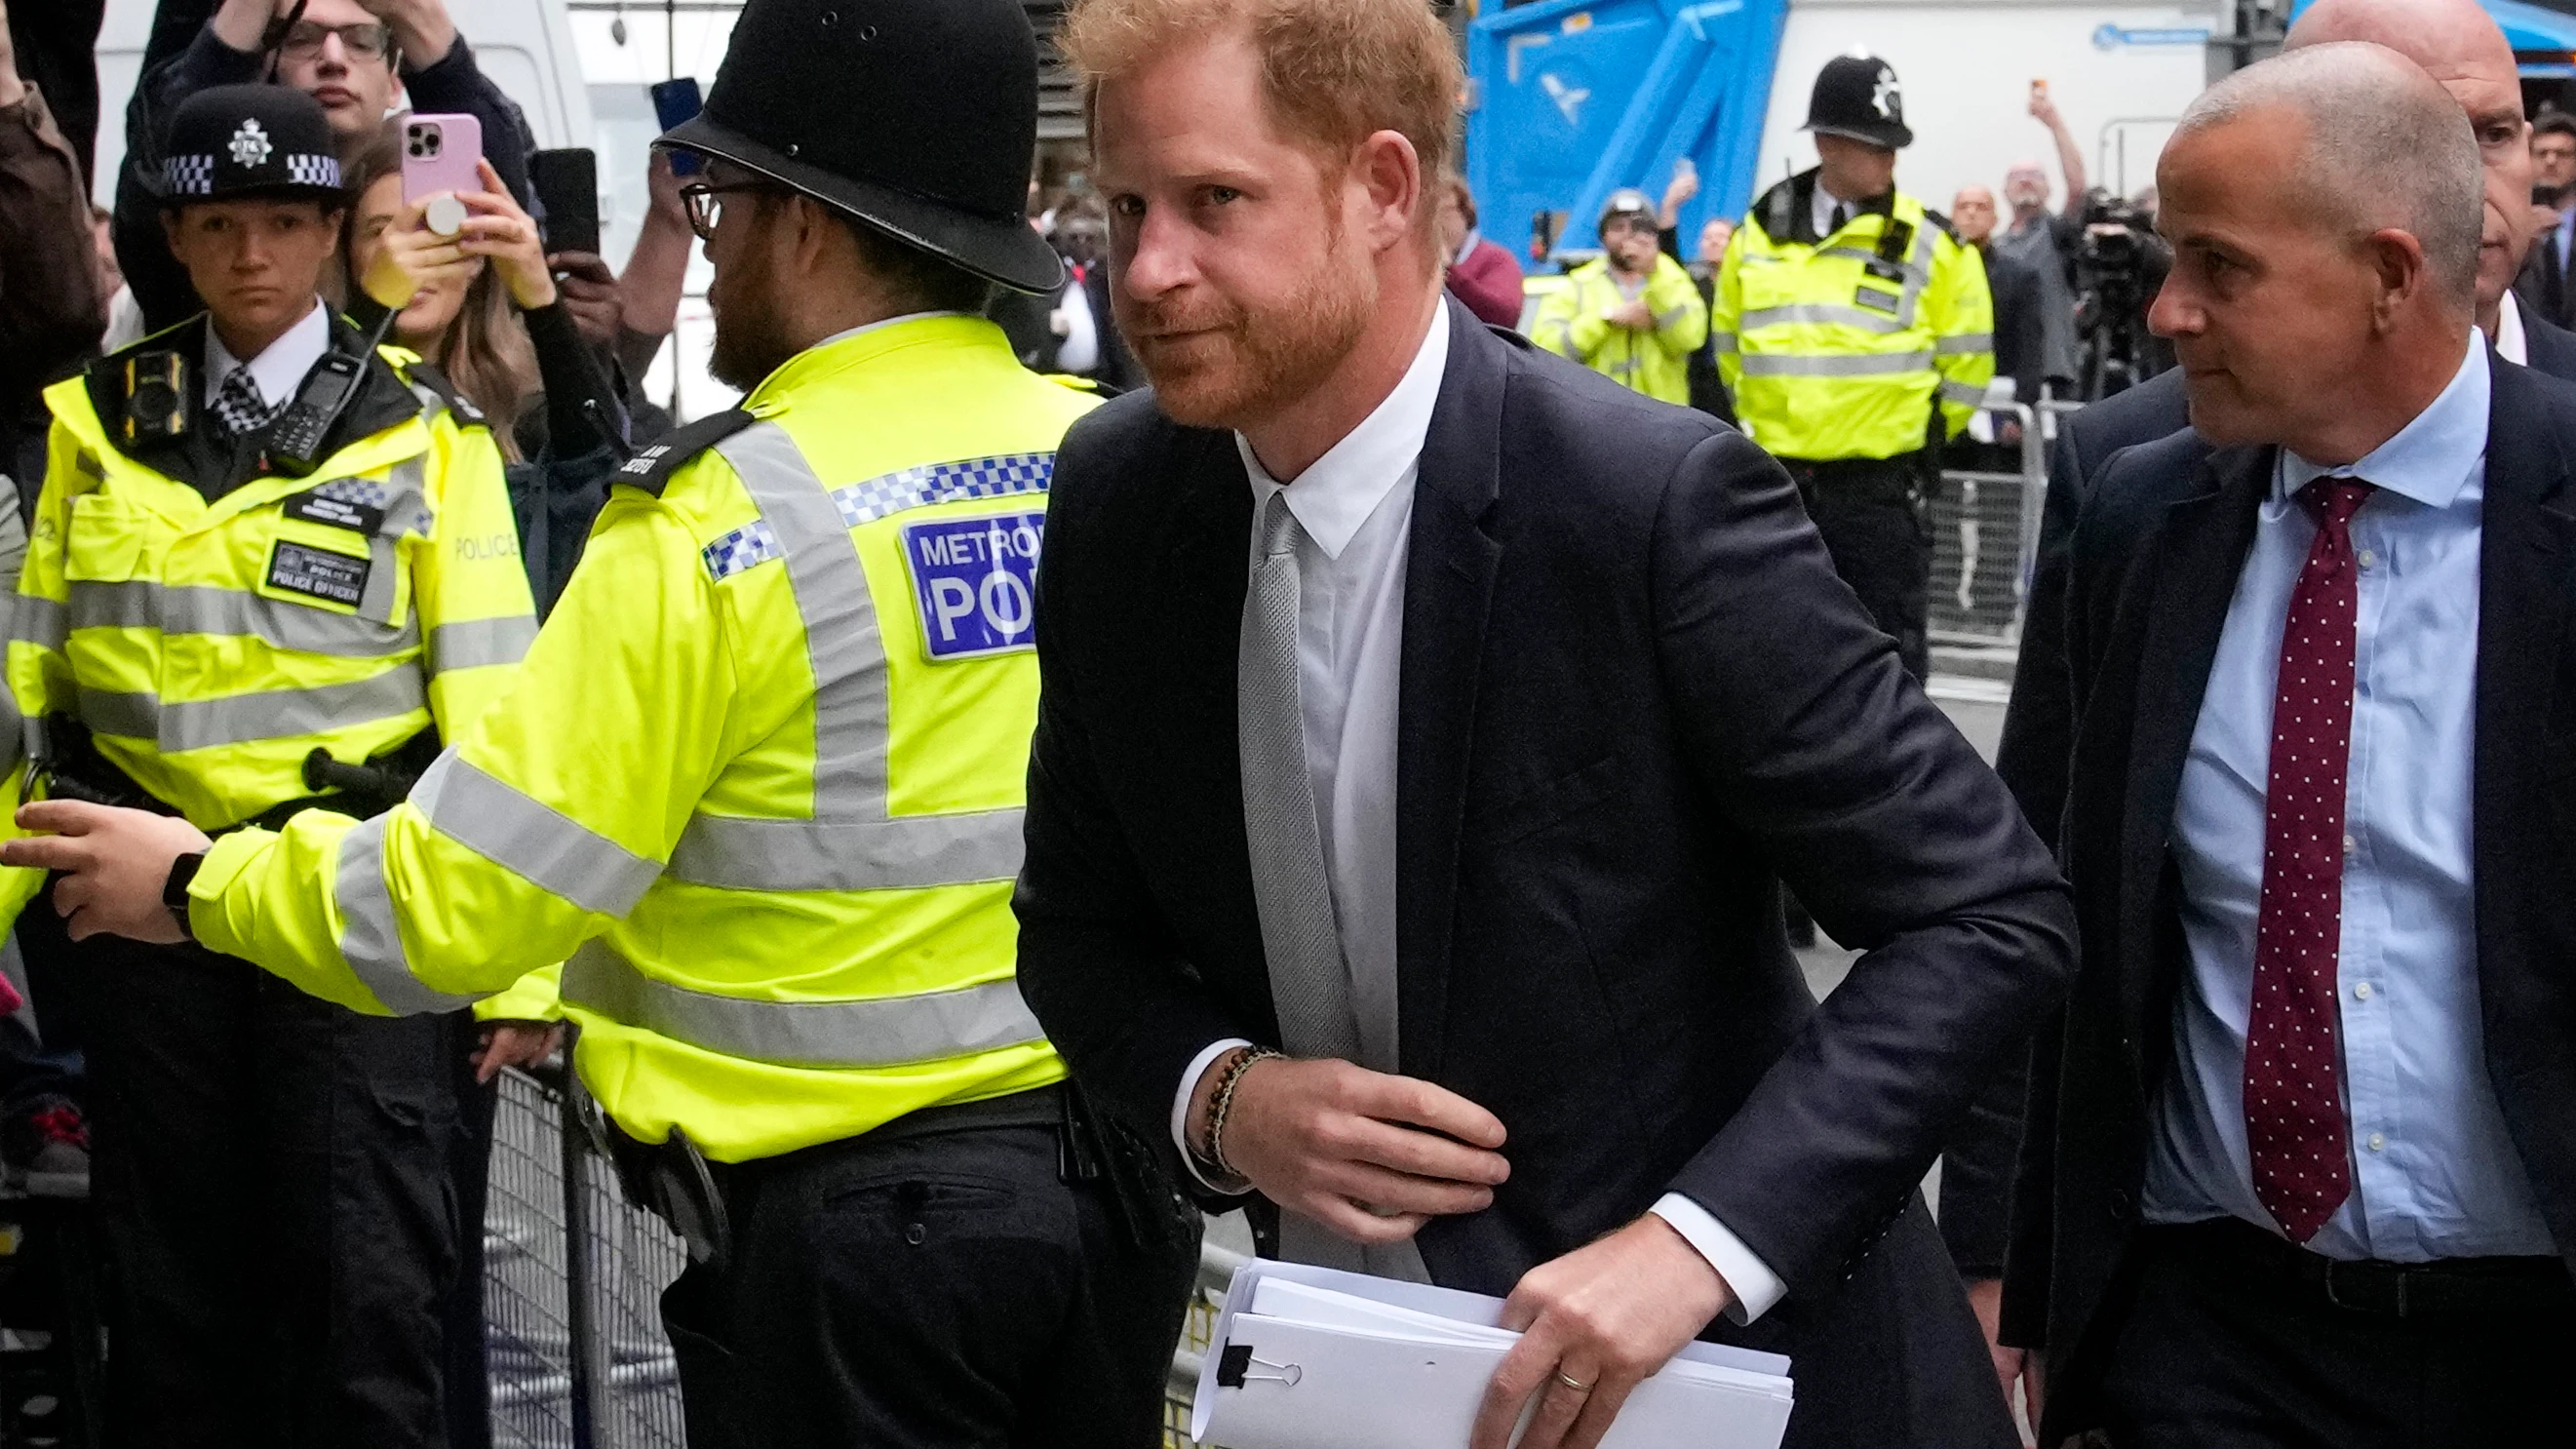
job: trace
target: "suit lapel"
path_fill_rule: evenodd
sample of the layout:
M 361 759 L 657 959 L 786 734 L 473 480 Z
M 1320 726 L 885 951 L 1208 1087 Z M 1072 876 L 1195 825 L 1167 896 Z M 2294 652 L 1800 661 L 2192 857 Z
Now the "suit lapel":
M 2120 939 L 2134 952 L 2152 955 L 2152 910 L 2162 873 L 2179 783 L 2232 597 L 2254 533 L 2259 507 L 2272 479 L 2276 449 L 2246 448 L 2215 452 L 2204 461 L 2196 492 L 2170 505 L 2142 577 L 2149 591 L 2131 736 L 2128 798 L 2122 811 Z M 2131 1013 L 2144 1011 L 2154 976 L 2153 969 L 2121 973 Z
M 2569 463 L 2549 430 L 2537 424 L 2551 400 L 2534 397 L 2528 374 L 2510 365 L 2496 365 L 2484 488 L 2473 785 L 2473 845 L 2483 972 L 2493 970 L 2496 947 L 2504 940 L 2511 913 L 2490 889 L 2503 890 L 2524 868 L 2504 823 L 2527 818 L 2548 781 L 2545 748 L 2559 667 L 2567 649 L 2570 562 L 2576 562 L 2576 520 L 2565 511 Z
M 1406 1074 L 1430 1077 L 1438 1072 L 1452 940 L 1460 837 L 1486 622 L 1502 546 L 1485 528 L 1499 489 L 1499 436 L 1509 348 L 1462 308 L 1443 299 L 1450 308 L 1450 344 L 1440 393 L 1420 461 L 1409 539 L 1400 666 L 1397 754 L 1397 848 L 1399 1059 Z

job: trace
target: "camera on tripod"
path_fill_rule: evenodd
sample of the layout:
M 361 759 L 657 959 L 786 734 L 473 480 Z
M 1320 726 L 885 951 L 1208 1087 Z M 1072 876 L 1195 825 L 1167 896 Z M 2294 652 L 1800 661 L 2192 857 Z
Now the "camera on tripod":
M 2092 401 L 2123 391 L 2166 366 L 2146 326 L 2146 311 L 2170 266 L 2169 254 L 2154 235 L 2150 215 L 2134 203 L 2097 188 L 2088 194 L 2081 241 L 2074 267 L 2077 296 L 2076 326 L 2079 338 L 2078 378 L 2082 400 Z

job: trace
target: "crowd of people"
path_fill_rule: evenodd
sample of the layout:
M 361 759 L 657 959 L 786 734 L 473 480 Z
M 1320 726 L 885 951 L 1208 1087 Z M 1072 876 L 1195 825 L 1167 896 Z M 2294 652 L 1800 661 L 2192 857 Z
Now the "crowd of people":
M 690 1252 L 662 1305 L 694 1445 L 1154 1443 L 1206 1212 L 1245 1209 L 1265 1255 L 1508 1296 L 1470 1449 L 1590 1449 L 1637 1386 L 1695 1337 L 1788 1354 L 1799 1449 L 2062 1444 L 2436 1447 L 2546 1441 L 2576 1422 L 2576 1072 L 2571 1069 L 2569 464 L 2576 451 L 2576 119 L 2525 115 L 2511 48 L 2473 0 L 2317 0 L 2272 58 L 2212 85 L 2179 121 L 2149 209 L 2105 204 L 2043 87 L 2064 199 L 2035 160 L 1934 210 L 1897 183 L 1910 130 L 1892 66 L 1838 56 L 1809 95 L 1818 162 L 1684 239 L 1696 172 L 1604 199 L 1597 255 L 1533 293 L 1455 175 L 1456 44 L 1415 0 L 1076 0 L 1058 37 L 1091 128 L 1086 172 L 1034 186 L 1038 46 L 1014 0 L 748 0 L 704 109 L 655 143 L 648 215 L 624 267 L 549 243 L 525 124 L 438 0 L 163 0 L 108 210 L 93 208 L 95 6 L 0 11 L 0 554 L 8 579 L 0 918 L 35 1011 L 0 1017 L 0 1156 L 22 1191 L 90 1197 L 105 1250 L 109 1443 L 473 1446 L 490 1440 L 477 1254 L 497 1073 L 570 1048 L 624 1185 Z M 1999 407 L 2119 380 L 2053 437 L 2040 555 L 2001 756 L 1986 766 L 1927 697 L 1928 506 L 1947 449 L 2023 442 Z M 702 244 L 727 409 L 676 427 L 640 395 Z M 472 180 L 409 196 L 404 165 L 432 114 L 480 125 Z M 1862 955 L 1820 1004 L 1788 948 L 1817 926 Z

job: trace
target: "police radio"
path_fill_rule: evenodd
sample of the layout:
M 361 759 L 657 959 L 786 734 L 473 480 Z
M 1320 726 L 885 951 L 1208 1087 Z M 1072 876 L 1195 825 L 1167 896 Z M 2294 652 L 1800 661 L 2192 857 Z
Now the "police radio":
M 357 357 L 337 350 L 327 352 L 309 370 L 288 407 L 271 423 L 263 448 L 267 468 L 285 476 L 302 477 L 314 472 L 327 455 L 325 446 L 334 427 L 356 393 L 365 374 L 367 358 L 374 356 L 398 312 L 389 311 L 369 336 Z

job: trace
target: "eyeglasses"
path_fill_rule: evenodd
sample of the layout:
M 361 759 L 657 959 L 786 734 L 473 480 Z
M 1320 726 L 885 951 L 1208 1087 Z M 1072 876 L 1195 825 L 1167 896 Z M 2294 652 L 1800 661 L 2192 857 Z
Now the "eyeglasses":
M 700 240 L 710 240 L 722 217 L 724 194 L 774 192 L 780 189 L 767 182 L 748 181 L 728 184 L 691 183 L 680 188 L 680 195 L 686 207 L 691 228 Z
M 377 60 L 384 58 L 393 47 L 390 25 L 374 22 L 332 26 L 310 21 L 299 21 L 287 33 L 281 47 L 282 54 L 303 59 L 319 52 L 328 38 L 337 35 L 346 54 L 356 59 Z

